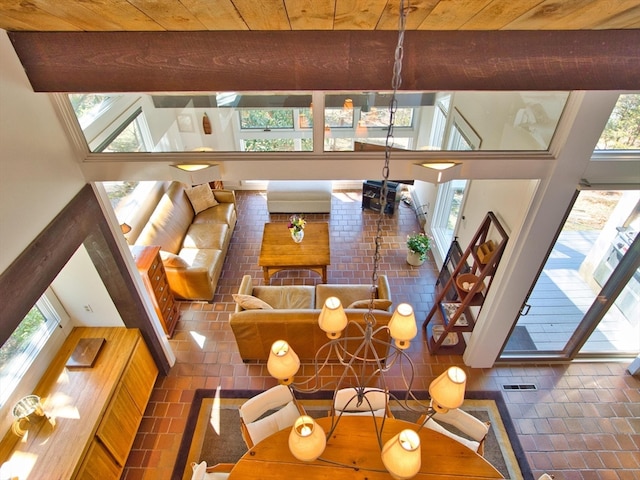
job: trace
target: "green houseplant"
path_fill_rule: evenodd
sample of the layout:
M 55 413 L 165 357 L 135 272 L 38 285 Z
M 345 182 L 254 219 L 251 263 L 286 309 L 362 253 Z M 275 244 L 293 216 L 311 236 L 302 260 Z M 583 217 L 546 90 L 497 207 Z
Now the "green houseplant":
M 426 259 L 428 251 L 430 250 L 431 239 L 423 233 L 418 233 L 407 236 L 407 245 L 408 249 L 407 262 L 412 265 L 417 266 L 422 265 Z

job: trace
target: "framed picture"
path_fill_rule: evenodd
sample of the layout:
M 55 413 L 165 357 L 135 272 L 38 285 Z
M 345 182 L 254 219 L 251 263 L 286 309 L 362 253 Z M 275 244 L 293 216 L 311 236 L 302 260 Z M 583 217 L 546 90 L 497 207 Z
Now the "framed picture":
M 194 132 L 194 124 L 192 116 L 187 114 L 181 114 L 177 116 L 178 128 L 180 132 Z

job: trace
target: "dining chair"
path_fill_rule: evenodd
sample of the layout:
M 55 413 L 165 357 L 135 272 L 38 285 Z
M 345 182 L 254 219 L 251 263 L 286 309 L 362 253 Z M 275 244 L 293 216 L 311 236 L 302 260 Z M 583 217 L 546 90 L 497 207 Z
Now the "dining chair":
M 439 413 L 428 420 L 425 426 L 451 438 L 466 446 L 481 455 L 484 453 L 484 442 L 490 427 L 490 422 L 484 422 L 461 409 L 456 408 L 444 413 Z M 441 425 L 442 423 L 451 425 L 470 438 L 466 438 L 450 431 Z M 421 424 L 424 422 L 424 416 L 417 421 Z
M 193 462 L 191 465 L 193 470 L 191 480 L 224 480 L 228 479 L 230 473 L 235 464 L 231 463 L 219 463 L 212 466 L 208 466 L 206 461 L 198 463 Z
M 394 418 L 389 407 L 388 393 L 372 388 L 365 388 L 364 393 L 365 398 L 358 406 L 357 389 L 354 387 L 348 387 L 336 391 L 330 414 L 331 416 L 338 415 L 372 415 L 382 417 L 386 415 L 389 418 Z
M 293 425 L 298 417 L 306 414 L 305 410 L 297 401 L 288 387 L 284 385 L 277 385 L 253 397 L 240 406 L 239 410 L 242 436 L 249 449 L 270 435 Z M 275 411 L 265 416 L 266 412 Z

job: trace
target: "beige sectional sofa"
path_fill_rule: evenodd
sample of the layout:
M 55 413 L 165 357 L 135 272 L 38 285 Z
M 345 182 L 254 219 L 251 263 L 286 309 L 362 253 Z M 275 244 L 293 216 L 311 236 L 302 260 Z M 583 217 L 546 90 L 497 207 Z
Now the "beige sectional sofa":
M 230 315 L 230 325 L 235 337 L 241 357 L 244 362 L 264 361 L 268 359 L 269 351 L 274 341 L 284 339 L 290 344 L 303 363 L 312 362 L 318 349 L 328 342 L 328 338 L 318 325 L 318 316 L 327 297 L 336 296 L 341 300 L 348 319 L 365 326 L 364 316 L 368 309 L 371 289 L 371 285 L 324 284 L 313 286 L 254 286 L 252 276 L 244 275 L 236 297 L 236 311 Z M 377 326 L 387 325 L 391 317 L 391 299 L 388 281 L 386 275 L 379 275 L 376 290 L 376 299 L 373 311 Z M 359 333 L 357 327 L 350 326 L 343 336 Z M 386 349 L 381 346 L 377 349 L 378 355 L 386 355 Z M 258 308 L 260 301 L 266 303 L 269 308 Z M 389 340 L 388 333 L 379 338 Z
M 212 190 L 216 205 L 197 212 L 187 194 L 187 186 L 179 182 L 165 182 L 156 190 L 150 194 L 131 225 L 131 232 L 126 236 L 130 245 L 156 245 L 161 247 L 161 256 L 171 290 L 177 299 L 200 300 L 212 301 L 237 219 L 235 192 L 228 190 Z

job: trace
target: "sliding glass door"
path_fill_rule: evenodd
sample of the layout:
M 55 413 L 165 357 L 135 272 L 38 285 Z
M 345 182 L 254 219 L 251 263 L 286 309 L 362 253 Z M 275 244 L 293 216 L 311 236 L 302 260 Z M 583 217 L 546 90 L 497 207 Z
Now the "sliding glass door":
M 501 355 L 501 359 L 531 357 L 574 358 L 578 356 L 618 356 L 637 355 L 640 351 L 640 240 L 637 235 L 640 230 L 640 190 L 584 190 L 579 192 L 569 215 L 525 304 Z

